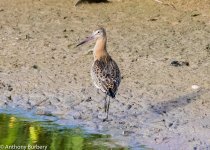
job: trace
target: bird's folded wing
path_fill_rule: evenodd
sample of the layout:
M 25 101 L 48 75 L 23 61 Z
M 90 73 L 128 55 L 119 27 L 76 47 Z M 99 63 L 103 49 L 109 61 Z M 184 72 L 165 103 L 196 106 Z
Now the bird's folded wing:
M 110 61 L 106 62 L 105 62 L 102 60 L 96 60 L 93 67 L 95 75 L 96 79 L 97 77 L 98 82 L 100 85 L 101 90 L 104 91 L 108 92 L 110 90 L 115 94 L 119 85 L 121 80 L 120 73 L 119 69 L 115 61 L 111 59 Z

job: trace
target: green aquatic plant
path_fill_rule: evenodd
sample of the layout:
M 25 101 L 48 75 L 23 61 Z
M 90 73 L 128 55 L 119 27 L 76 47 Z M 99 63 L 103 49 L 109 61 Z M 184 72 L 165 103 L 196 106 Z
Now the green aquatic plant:
M 0 145 L 3 145 L 6 150 L 6 146 L 13 146 L 13 149 L 25 149 L 23 148 L 30 149 L 36 149 L 36 146 L 39 146 L 39 149 L 60 150 L 90 150 L 95 149 L 106 150 L 110 147 L 106 143 L 110 137 L 109 135 L 93 134 L 87 134 L 80 128 L 61 128 L 57 125 L 49 122 L 45 122 L 35 121 L 30 122 L 20 118 L 13 115 L 4 114 L 0 114 Z M 118 146 L 113 148 L 116 150 L 125 150 L 128 149 Z M 112 143 L 114 142 L 109 142 Z

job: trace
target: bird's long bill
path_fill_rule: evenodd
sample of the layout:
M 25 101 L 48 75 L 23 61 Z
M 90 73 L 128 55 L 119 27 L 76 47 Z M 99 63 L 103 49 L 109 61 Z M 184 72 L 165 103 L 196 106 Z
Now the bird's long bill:
M 94 39 L 94 35 L 90 35 L 90 36 L 86 38 L 86 39 L 82 41 L 78 44 L 75 46 L 77 47 L 86 43 Z

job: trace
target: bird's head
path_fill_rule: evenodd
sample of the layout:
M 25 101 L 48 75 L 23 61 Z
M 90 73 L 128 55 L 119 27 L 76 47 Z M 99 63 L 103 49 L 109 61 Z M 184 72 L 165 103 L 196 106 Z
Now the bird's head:
M 86 39 L 85 39 L 75 46 L 77 47 L 86 43 L 90 41 L 96 40 L 102 38 L 106 38 L 106 32 L 104 28 L 99 28 L 98 30 L 94 31 L 93 32 L 90 36 L 86 37 Z

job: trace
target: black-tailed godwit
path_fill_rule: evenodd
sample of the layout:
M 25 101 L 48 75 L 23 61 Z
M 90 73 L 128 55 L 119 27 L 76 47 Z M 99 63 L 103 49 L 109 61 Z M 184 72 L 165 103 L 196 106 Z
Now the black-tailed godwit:
M 110 97 L 114 99 L 119 85 L 121 81 L 121 76 L 119 68 L 115 61 L 113 60 L 107 51 L 106 45 L 107 41 L 106 32 L 104 28 L 100 28 L 92 33 L 91 35 L 77 45 L 78 46 L 79 46 L 93 40 L 97 40 L 95 46 L 93 50 L 94 60 L 91 70 L 91 75 L 94 85 L 103 92 L 105 93 L 104 101 L 104 107 L 106 115 L 105 119 L 102 121 L 106 121 L 108 118 L 109 109 L 110 103 Z M 108 101 L 107 99 L 107 95 L 109 96 Z

